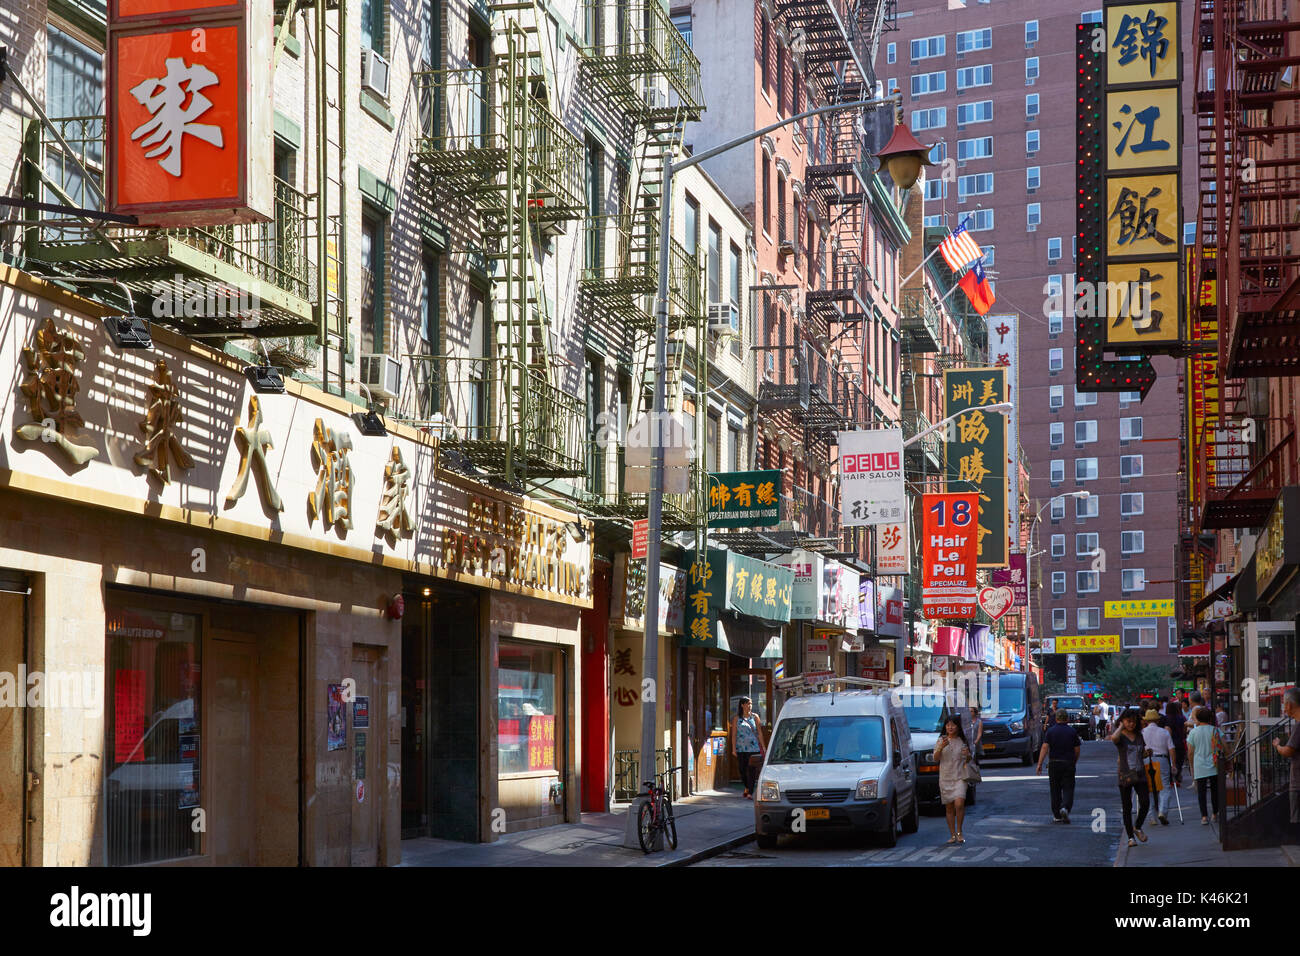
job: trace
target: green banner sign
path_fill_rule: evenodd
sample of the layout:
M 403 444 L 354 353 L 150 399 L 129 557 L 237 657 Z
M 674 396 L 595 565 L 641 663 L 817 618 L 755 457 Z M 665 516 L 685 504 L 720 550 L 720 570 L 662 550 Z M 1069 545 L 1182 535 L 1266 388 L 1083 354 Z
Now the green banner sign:
M 794 576 L 790 569 L 722 549 L 710 549 L 690 567 L 686 595 L 686 641 L 701 646 L 715 646 L 719 612 L 732 611 L 773 623 L 789 623 Z
M 780 520 L 780 504 L 781 470 L 714 473 L 708 474 L 708 523 L 710 527 L 752 527 L 777 525 Z
M 1008 533 L 1008 470 L 1007 417 L 999 411 L 986 413 L 981 407 L 1006 402 L 1005 367 L 946 370 L 944 374 L 945 417 L 957 416 L 947 427 L 945 446 L 946 491 L 950 493 L 978 492 L 980 500 L 977 568 L 1006 568 L 1009 562 Z

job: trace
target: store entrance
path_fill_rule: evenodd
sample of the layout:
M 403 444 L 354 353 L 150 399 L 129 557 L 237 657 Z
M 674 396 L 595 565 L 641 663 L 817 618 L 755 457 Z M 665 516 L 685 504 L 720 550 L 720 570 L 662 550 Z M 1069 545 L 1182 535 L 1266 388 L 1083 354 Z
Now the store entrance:
M 27 706 L 12 706 L 18 703 L 16 699 L 8 705 L 0 707 L 0 867 L 21 866 L 25 863 L 26 805 L 26 724 Z M 0 673 L 14 675 L 13 694 L 25 695 L 28 689 L 16 680 L 26 662 L 27 580 L 25 575 L 0 569 Z
M 401 831 L 403 839 L 426 836 L 473 842 L 479 839 L 479 658 L 480 612 L 477 592 L 444 587 L 418 580 L 409 582 L 403 593 L 407 610 L 403 619 L 401 743 L 402 749 Z

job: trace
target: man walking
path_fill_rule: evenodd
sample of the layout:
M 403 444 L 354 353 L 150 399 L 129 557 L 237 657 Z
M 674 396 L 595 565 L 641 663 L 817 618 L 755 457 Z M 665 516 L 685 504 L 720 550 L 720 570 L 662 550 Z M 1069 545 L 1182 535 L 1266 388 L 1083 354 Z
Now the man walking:
M 1290 801 L 1290 821 L 1293 825 L 1300 824 L 1300 688 L 1293 686 L 1285 692 L 1283 702 L 1284 714 L 1293 721 L 1292 731 L 1286 745 L 1282 745 L 1278 739 L 1274 739 L 1273 745 L 1278 754 L 1289 759 L 1290 763 L 1289 781 Z
M 1187 757 L 1186 742 L 1186 719 L 1175 695 L 1171 695 L 1165 709 L 1167 728 L 1174 743 L 1175 753 L 1174 765 L 1172 769 L 1173 775 L 1173 786 L 1181 785 L 1181 779 L 1182 769 Z
M 1193 691 L 1190 696 L 1192 711 L 1194 712 L 1196 708 L 1206 706 L 1202 694 L 1198 691 Z M 1218 725 L 1217 717 L 1211 710 L 1211 723 L 1214 727 Z
M 1069 824 L 1069 812 L 1072 807 L 1075 787 L 1075 771 L 1081 748 L 1081 741 L 1076 731 L 1068 725 L 1068 713 L 1063 708 L 1056 711 L 1054 724 L 1045 734 L 1038 758 L 1036 772 L 1041 775 L 1044 761 L 1048 762 L 1048 769 L 1051 807 L 1055 822 Z
M 1146 712 L 1143 718 L 1143 737 L 1147 747 L 1153 752 L 1152 761 L 1156 768 L 1153 777 L 1163 769 L 1165 773 L 1165 779 L 1158 791 L 1157 818 L 1161 825 L 1169 825 L 1167 814 L 1168 806 L 1171 799 L 1173 782 L 1172 769 L 1176 753 L 1171 735 L 1167 729 L 1159 726 L 1160 715 L 1153 709 Z

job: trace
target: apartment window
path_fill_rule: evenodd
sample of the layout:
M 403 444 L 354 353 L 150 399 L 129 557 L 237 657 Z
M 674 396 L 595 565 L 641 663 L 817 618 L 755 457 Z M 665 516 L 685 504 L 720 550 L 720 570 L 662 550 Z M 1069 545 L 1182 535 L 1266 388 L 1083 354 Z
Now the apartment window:
M 421 258 L 420 315 L 421 326 L 420 333 L 422 349 L 425 355 L 442 355 L 438 286 L 439 282 L 439 260 L 436 254 L 427 251 Z M 432 362 L 420 362 L 416 367 L 421 379 L 418 400 L 421 404 L 420 418 L 431 418 L 434 414 L 443 412 L 441 388 L 441 379 Z
M 967 160 L 978 159 L 990 159 L 993 155 L 993 137 L 977 137 L 973 139 L 957 139 L 957 163 L 963 163 Z
M 1183 224 L 1183 245 L 1195 245 L 1197 223 L 1192 221 Z
M 1025 60 L 1025 75 L 1027 84 L 1032 84 L 1039 76 L 1040 67 L 1038 57 L 1027 57 Z
M 1050 461 L 1050 482 L 1054 485 L 1059 484 L 1064 481 L 1064 460 L 1060 459 Z
M 1139 403 L 1141 400 L 1141 392 L 1132 391 L 1130 392 L 1119 392 L 1119 404 L 1124 405 Z
M 924 185 L 924 200 L 933 202 L 938 201 L 946 197 L 946 190 L 947 182 L 941 179 L 935 179 L 931 180 L 927 180 Z
M 360 32 L 362 44 L 364 48 L 383 54 L 385 47 L 385 24 L 387 17 L 387 0 L 361 0 Z
M 1061 257 L 1061 239 L 1057 237 L 1048 238 L 1047 249 L 1048 262 L 1053 263 L 1059 261 Z
M 1053 348 L 1049 350 L 1049 372 L 1059 372 L 1063 370 L 1063 348 Z
M 1095 593 L 1099 591 L 1099 583 L 1100 573 L 1096 571 L 1082 571 L 1076 571 L 1076 593 L 1080 594 Z
M 1064 444 L 1064 422 L 1049 422 L 1049 440 L 1051 445 L 1058 446 Z
M 900 89 L 897 78 L 889 78 L 887 81 L 887 92 L 891 93 Z
M 1076 612 L 1076 623 L 1077 627 L 1080 631 L 1091 630 L 1096 630 L 1100 627 L 1101 617 L 1101 609 L 1098 607 L 1088 607 L 1084 608 L 1078 608 Z
M 1052 628 L 1056 631 L 1061 631 L 1065 629 L 1067 625 L 1067 611 L 1063 608 L 1052 608 Z
M 1095 532 L 1081 533 L 1076 533 L 1076 557 L 1095 557 L 1099 552 L 1099 533 Z
M 1031 166 L 1026 168 L 1026 190 L 1032 191 L 1041 187 L 1041 167 L 1037 166 Z
M 1121 495 L 1121 515 L 1127 517 L 1144 514 L 1144 497 L 1143 493 L 1125 493 Z
M 1059 274 L 1048 274 L 1045 285 L 1045 293 L 1049 296 L 1061 296 L 1063 288 L 1063 275 Z
M 911 94 L 914 97 L 946 91 L 946 71 L 937 71 L 929 73 L 916 74 L 911 77 Z
M 1041 203 L 1028 203 L 1026 209 L 1026 217 L 1027 229 L 1036 228 L 1041 222 Z
M 363 211 L 361 226 L 361 264 L 362 290 L 360 352 L 368 354 L 385 352 L 385 338 L 384 327 L 386 278 L 385 273 L 385 236 L 386 218 L 369 207 Z
M 1096 480 L 1098 476 L 1098 459 L 1093 456 L 1088 458 L 1076 458 L 1075 463 L 1076 481 L 1081 481 Z
M 911 59 L 917 60 L 936 57 L 945 55 L 946 49 L 946 37 L 941 35 L 912 40 L 910 45 Z
M 1025 28 L 1025 43 L 1029 45 L 1037 42 L 1039 38 L 1039 25 L 1038 20 L 1026 21 Z
M 792 61 L 791 68 L 792 73 L 791 94 L 792 105 L 791 108 L 791 114 L 797 114 L 803 111 L 804 107 L 803 98 L 804 89 L 803 78 L 796 62 Z
M 923 217 L 923 228 L 935 228 L 942 227 L 944 217 L 940 214 L 928 215 Z
M 957 108 L 957 124 L 966 125 L 991 121 L 993 117 L 993 103 L 991 99 L 965 104 L 959 104 Z
M 1094 392 L 1080 392 L 1076 386 L 1074 392 L 1074 406 L 1076 409 L 1089 406 L 1096 405 L 1098 400 L 1098 393 Z
M 1066 594 L 1066 573 L 1063 571 L 1054 571 L 1052 574 L 1052 594 L 1057 596 Z
M 786 177 L 778 171 L 777 180 L 776 207 L 777 233 L 778 242 L 784 242 L 792 237 L 788 234 L 786 207 Z
M 946 126 L 946 107 L 936 107 L 928 109 L 912 111 L 911 116 L 913 128 L 917 132 Z
M 1031 155 L 1037 152 L 1040 147 L 1040 130 L 1028 130 L 1025 135 L 1026 137 L 1026 151 L 1027 155 Z
M 1065 554 L 1065 540 L 1066 536 L 1063 534 L 1053 534 L 1051 537 L 1051 556 L 1054 558 L 1063 558 Z
M 744 316 L 741 309 L 742 269 L 741 249 L 735 244 L 731 243 L 729 251 L 729 295 L 732 306 L 736 308 L 738 314 Z M 731 337 L 731 350 L 734 358 L 740 358 L 742 354 L 741 335 Z M 743 333 L 743 321 L 741 332 Z
M 686 42 L 688 46 L 692 46 L 692 14 L 689 9 L 683 12 L 671 15 L 671 21 Z
M 1025 114 L 1027 119 L 1033 119 L 1039 115 L 1040 107 L 1039 93 L 1032 93 L 1025 96 Z
M 1124 620 L 1122 628 L 1122 648 L 1127 649 L 1154 648 L 1158 646 L 1157 632 L 1157 618 L 1133 618 Z
M 1124 417 L 1120 419 L 1120 441 L 1132 441 L 1141 440 L 1143 436 L 1142 417 L 1138 416 L 1136 417 Z
M 1099 9 L 1081 13 L 1080 23 L 1084 24 L 1099 24 L 1103 23 L 1103 11 Z
M 685 205 L 684 228 L 684 244 L 689 255 L 693 258 L 697 255 L 699 244 L 699 203 L 687 192 Z
M 1076 519 L 1082 519 L 1098 517 L 1099 513 L 1100 498 L 1094 494 L 1086 498 L 1075 498 L 1075 505 Z
M 770 199 L 771 185 L 771 162 L 768 156 L 764 153 L 762 164 L 761 176 L 762 180 L 762 229 L 770 236 L 772 230 L 771 219 L 771 203 Z
M 1120 474 L 1121 478 L 1126 478 L 1141 477 L 1143 473 L 1143 455 L 1127 455 L 1120 458 Z
M 1050 504 L 1050 521 L 1056 521 L 1063 520 L 1065 516 L 1065 503 L 1066 499 L 1062 496 L 1058 496 L 1051 499 Z
M 992 65 L 986 64 L 980 66 L 961 68 L 957 69 L 957 90 L 963 90 L 969 88 L 992 85 Z
M 778 113 L 784 114 L 786 109 L 786 58 L 785 47 L 778 41 L 776 48 L 776 61 L 775 65 L 776 75 L 776 104 Z
M 1080 444 L 1093 443 L 1097 441 L 1097 420 L 1081 420 L 1075 422 L 1074 433 L 1074 439 L 1076 444 Z
M 1121 587 L 1123 592 L 1132 592 L 1145 590 L 1145 580 L 1144 569 L 1127 568 L 1121 571 Z
M 992 230 L 994 227 L 994 210 L 990 209 L 978 209 L 973 211 L 969 218 L 969 222 L 967 228 L 969 232 L 984 231 Z
M 929 153 L 929 159 L 932 163 L 941 164 L 947 159 L 947 142 L 939 142 L 932 146 Z
M 961 31 L 956 34 L 956 53 L 961 54 L 991 48 L 991 28 L 984 28 L 975 30 Z
M 1144 553 L 1144 531 L 1125 531 L 1121 532 L 1121 553 L 1125 555 Z
M 706 273 L 708 301 L 713 303 L 722 301 L 722 235 L 720 226 L 710 218 L 708 226 L 708 241 Z
M 987 269 L 991 269 L 995 264 L 995 246 L 981 246 L 981 251 L 984 259 L 983 266 Z
M 1049 335 L 1053 336 L 1061 334 L 1063 330 L 1063 313 L 1059 312 L 1048 312 L 1048 325 Z
M 761 57 L 761 72 L 762 86 L 765 91 L 771 89 L 770 51 L 771 45 L 771 24 L 765 15 L 762 24 L 760 49 Z
M 104 112 L 104 55 L 53 24 L 47 24 L 46 110 L 52 118 L 96 116 Z M 73 203 L 84 208 L 99 208 L 100 196 L 89 183 L 79 167 L 70 160 L 61 148 L 52 143 L 47 147 L 45 172 Z M 72 147 L 79 152 L 93 177 L 104 162 L 103 140 L 96 136 L 90 136 Z M 40 198 L 45 202 L 62 203 L 67 202 L 47 186 Z
M 1064 386 L 1060 385 L 1053 385 L 1049 387 L 1049 409 L 1056 410 L 1062 408 L 1064 403 Z
M 887 64 L 892 64 L 896 63 L 897 54 L 896 47 L 896 43 L 891 42 L 887 44 L 887 55 L 886 60 Z
M 993 192 L 994 186 L 994 174 L 990 172 L 962 176 L 958 177 L 958 193 L 960 199 L 967 196 L 988 194 Z

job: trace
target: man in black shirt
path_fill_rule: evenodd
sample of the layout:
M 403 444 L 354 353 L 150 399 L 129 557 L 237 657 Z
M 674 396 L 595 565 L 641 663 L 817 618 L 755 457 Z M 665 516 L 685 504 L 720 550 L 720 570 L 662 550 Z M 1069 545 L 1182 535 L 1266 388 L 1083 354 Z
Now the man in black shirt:
M 1069 823 L 1069 812 L 1072 807 L 1075 785 L 1075 769 L 1081 747 L 1081 741 L 1076 731 L 1068 725 L 1068 713 L 1062 708 L 1055 713 L 1056 722 L 1045 734 L 1038 758 L 1037 773 L 1041 774 L 1044 761 L 1048 763 L 1049 784 L 1052 813 L 1056 822 Z

